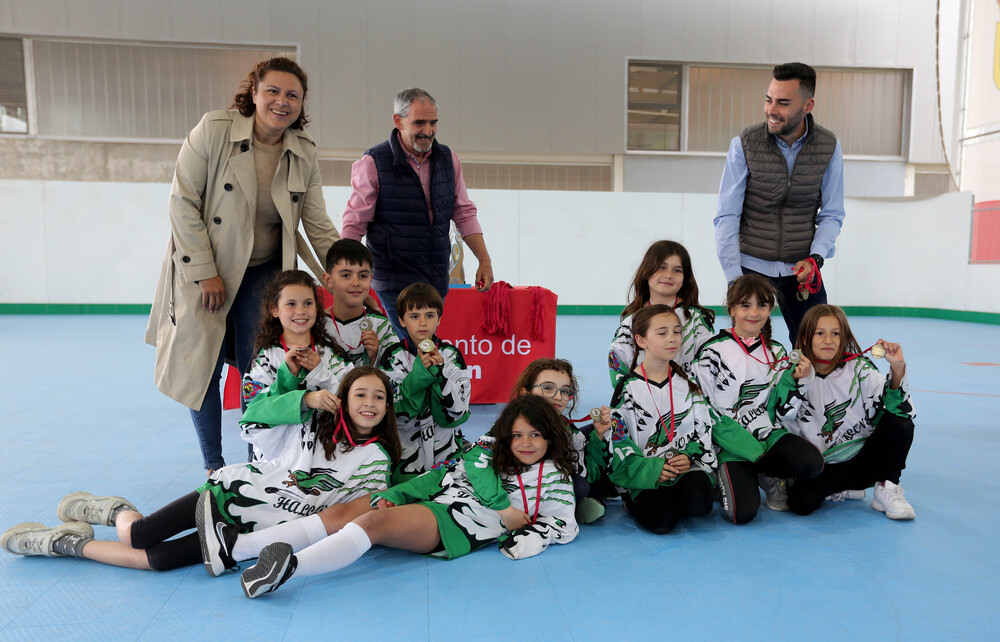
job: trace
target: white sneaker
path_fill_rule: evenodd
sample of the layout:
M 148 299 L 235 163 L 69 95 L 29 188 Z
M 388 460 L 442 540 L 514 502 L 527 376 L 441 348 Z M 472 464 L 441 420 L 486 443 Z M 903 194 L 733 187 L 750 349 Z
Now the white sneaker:
M 789 511 L 787 488 L 786 480 L 771 477 L 760 474 L 758 477 L 758 482 L 760 486 L 765 492 L 766 497 L 765 504 L 769 509 L 782 512 Z
M 838 492 L 826 497 L 825 500 L 836 502 L 848 500 L 864 500 L 866 495 L 866 490 L 849 490 Z
M 895 520 L 910 520 L 915 518 L 915 513 L 913 508 L 904 497 L 904 491 L 900 486 L 888 481 L 875 484 L 872 505 L 873 509 L 885 513 L 888 518 Z
M 123 498 L 115 496 L 100 497 L 84 491 L 80 491 L 69 494 L 61 500 L 57 508 L 57 514 L 59 519 L 64 522 L 79 521 L 97 525 L 115 526 L 110 517 L 119 506 L 136 512 L 135 506 Z
M 28 522 L 20 524 L 10 528 L 0 536 L 0 547 L 11 553 L 20 555 L 57 557 L 63 556 L 53 550 L 53 543 L 62 537 L 71 534 L 90 538 L 94 538 L 94 531 L 90 525 L 82 522 L 67 522 L 51 528 L 39 523 Z

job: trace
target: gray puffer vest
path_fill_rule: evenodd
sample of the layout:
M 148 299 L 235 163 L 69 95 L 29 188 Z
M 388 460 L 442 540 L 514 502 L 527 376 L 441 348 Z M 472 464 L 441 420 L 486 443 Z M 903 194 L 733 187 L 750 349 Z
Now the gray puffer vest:
M 749 173 L 747 180 L 740 226 L 740 252 L 759 259 L 794 263 L 808 257 L 815 229 L 815 216 L 821 206 L 821 183 L 836 147 L 837 139 L 833 133 L 815 124 L 811 114 L 806 114 L 808 133 L 797 156 L 792 173 L 788 173 L 787 164 L 772 135 L 767 132 L 766 121 L 749 127 L 741 132 L 740 137 Z

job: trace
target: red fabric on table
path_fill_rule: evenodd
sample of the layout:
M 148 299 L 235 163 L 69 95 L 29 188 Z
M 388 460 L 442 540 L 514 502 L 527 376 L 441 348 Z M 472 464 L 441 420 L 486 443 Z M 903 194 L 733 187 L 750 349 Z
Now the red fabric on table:
M 525 367 L 532 361 L 539 358 L 553 358 L 555 354 L 557 294 L 543 288 L 513 287 L 510 292 L 510 334 L 491 335 L 482 330 L 484 294 L 470 288 L 452 288 L 445 301 L 445 311 L 437 333 L 439 337 L 456 346 L 463 354 L 470 374 L 472 390 L 472 404 L 504 403 L 509 400 L 512 386 Z M 539 325 L 542 332 L 540 338 L 532 338 L 533 325 Z M 534 291 L 535 310 L 531 309 Z
M 489 335 L 482 330 L 483 300 L 485 295 L 471 288 L 451 288 L 445 302 L 445 311 L 437 333 L 439 337 L 457 346 L 463 354 L 470 374 L 473 404 L 504 403 L 509 400 L 511 388 L 519 375 L 530 362 L 539 358 L 553 358 L 555 354 L 557 294 L 544 288 L 514 287 L 511 291 L 511 313 L 512 327 L 509 335 Z M 240 408 L 241 377 L 235 368 L 228 367 L 225 386 L 224 409 Z M 325 309 L 332 305 L 332 297 L 323 289 L 319 289 L 321 304 Z M 540 328 L 542 332 L 540 339 L 531 337 Z

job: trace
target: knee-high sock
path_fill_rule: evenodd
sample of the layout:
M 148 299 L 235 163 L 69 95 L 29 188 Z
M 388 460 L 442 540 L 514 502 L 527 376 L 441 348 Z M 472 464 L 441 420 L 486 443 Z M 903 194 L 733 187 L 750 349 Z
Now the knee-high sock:
M 295 572 L 296 576 L 306 576 L 317 575 L 332 572 L 343 568 L 353 563 L 371 548 L 371 542 L 366 531 L 355 523 L 351 522 L 346 525 L 338 532 L 327 537 L 322 541 L 312 545 L 296 554 L 298 564 Z
M 261 549 L 269 543 L 278 542 L 286 542 L 292 546 L 293 551 L 297 552 L 312 544 L 319 542 L 327 536 L 326 530 L 322 520 L 318 513 L 305 518 L 293 520 L 254 532 L 239 535 L 233 549 L 232 556 L 237 561 L 242 561 L 258 557 Z

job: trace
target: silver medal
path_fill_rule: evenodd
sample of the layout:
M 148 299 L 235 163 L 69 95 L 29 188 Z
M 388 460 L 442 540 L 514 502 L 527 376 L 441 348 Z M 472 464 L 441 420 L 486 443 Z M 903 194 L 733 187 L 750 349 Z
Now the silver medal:
M 372 329 L 372 325 L 371 319 L 365 318 L 360 321 L 359 325 L 360 331 L 364 332 Z
M 600 421 L 601 417 L 601 408 L 593 408 L 590 412 L 590 416 L 592 420 L 596 422 Z
M 871 349 L 871 355 L 876 359 L 881 359 L 885 357 L 886 351 L 885 347 L 881 344 L 874 344 Z
M 799 289 L 796 296 L 799 301 L 805 301 L 809 298 L 809 294 L 808 290 L 804 289 Z
M 429 339 L 423 339 L 419 344 L 419 348 L 423 353 L 428 353 L 434 350 L 434 343 Z
M 798 364 L 801 360 L 802 356 L 801 352 L 798 350 L 792 350 L 789 354 L 788 358 L 790 364 L 794 366 Z

